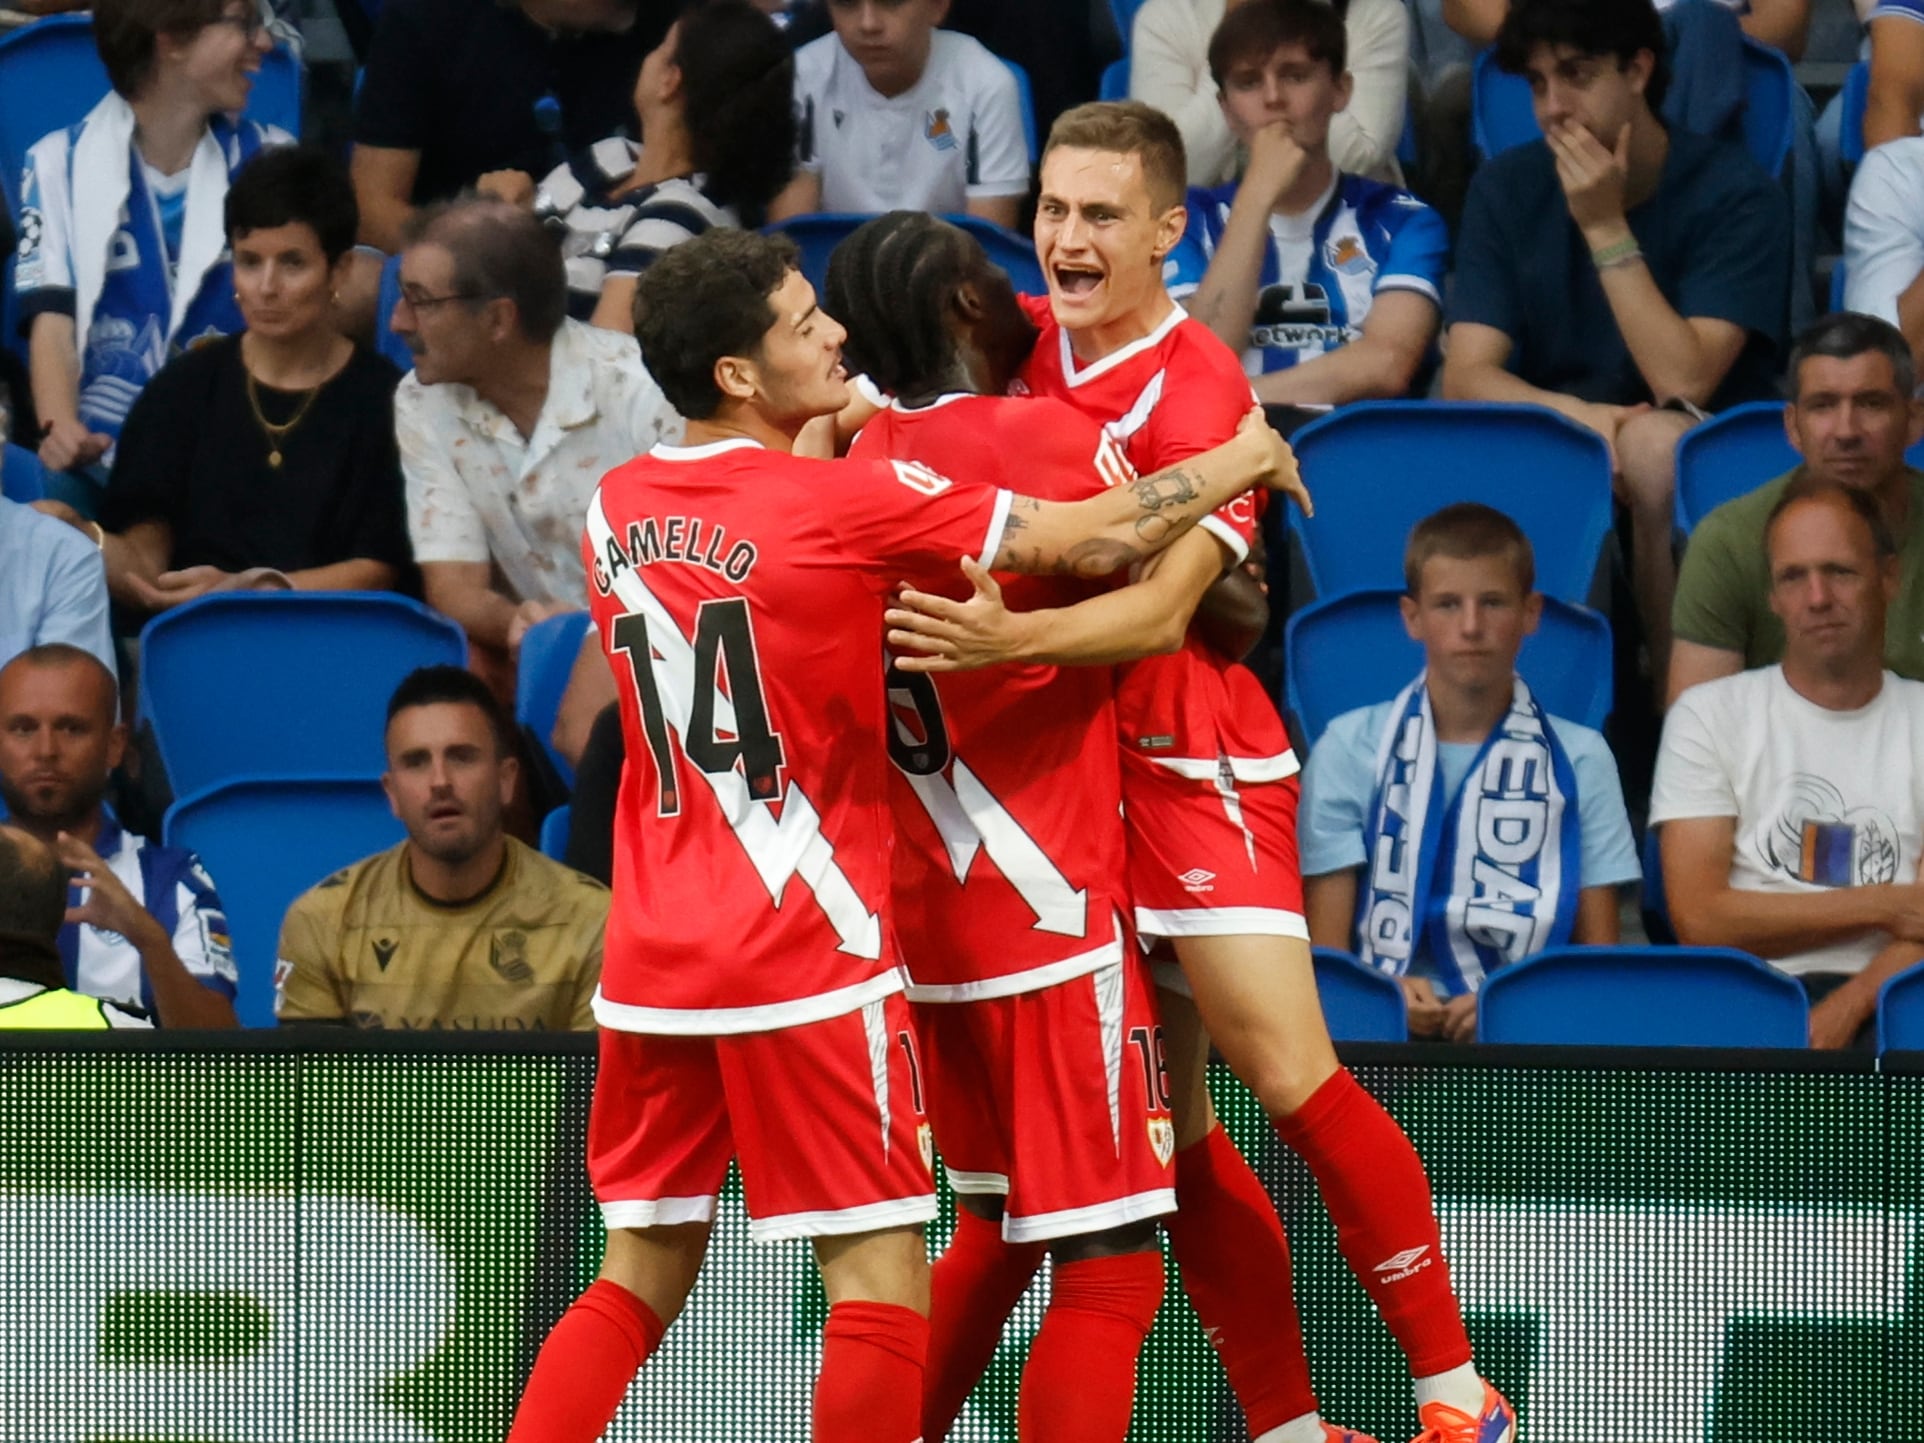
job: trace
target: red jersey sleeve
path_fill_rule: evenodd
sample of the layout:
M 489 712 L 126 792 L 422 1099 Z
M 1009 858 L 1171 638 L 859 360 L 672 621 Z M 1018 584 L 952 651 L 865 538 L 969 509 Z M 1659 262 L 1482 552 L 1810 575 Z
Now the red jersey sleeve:
M 842 473 L 839 484 L 816 492 L 824 520 L 848 562 L 885 578 L 925 585 L 952 580 L 959 560 L 966 555 L 989 567 L 1000 545 L 1012 497 L 1007 489 L 958 484 L 916 461 L 832 462 Z

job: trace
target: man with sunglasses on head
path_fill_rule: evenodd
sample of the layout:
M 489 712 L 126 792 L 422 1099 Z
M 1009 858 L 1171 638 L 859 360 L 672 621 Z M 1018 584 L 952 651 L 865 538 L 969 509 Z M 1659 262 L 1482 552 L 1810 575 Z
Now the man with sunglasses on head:
M 414 356 L 415 368 L 395 394 L 396 428 L 406 485 L 409 531 L 428 603 L 461 624 L 473 644 L 505 653 L 538 620 L 583 606 L 588 587 L 579 547 L 580 528 L 595 487 L 606 472 L 663 441 L 679 440 L 682 422 L 645 370 L 635 338 L 568 320 L 564 264 L 554 235 L 529 213 L 499 200 L 465 200 L 421 213 L 400 263 L 401 296 L 390 323 Z

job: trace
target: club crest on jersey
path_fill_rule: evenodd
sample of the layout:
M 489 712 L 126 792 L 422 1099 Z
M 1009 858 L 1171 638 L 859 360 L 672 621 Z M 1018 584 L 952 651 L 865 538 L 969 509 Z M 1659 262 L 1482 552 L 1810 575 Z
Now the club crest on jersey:
M 1171 1164 L 1175 1149 L 1175 1131 L 1172 1120 L 1167 1117 L 1153 1117 L 1147 1120 L 1147 1132 L 1151 1147 L 1160 1164 L 1166 1168 Z
M 934 1150 L 931 1124 L 923 1123 L 918 1126 L 917 1137 L 920 1154 L 925 1167 L 932 1175 L 934 1166 Z
M 490 966 L 508 982 L 524 984 L 534 979 L 534 971 L 526 956 L 527 936 L 520 930 L 508 930 L 494 933 L 490 947 Z
M 1331 268 L 1347 276 L 1358 277 L 1373 274 L 1377 268 L 1358 237 L 1351 235 L 1330 238 L 1325 245 L 1325 258 Z
M 942 153 L 953 150 L 959 145 L 950 120 L 949 111 L 944 108 L 925 113 L 924 127 L 925 137 L 934 149 Z

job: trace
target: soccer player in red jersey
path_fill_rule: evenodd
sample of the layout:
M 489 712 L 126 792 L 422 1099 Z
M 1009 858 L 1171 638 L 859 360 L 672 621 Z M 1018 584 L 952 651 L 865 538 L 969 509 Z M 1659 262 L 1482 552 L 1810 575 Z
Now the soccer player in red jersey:
M 909 1443 L 920 1436 L 928 1277 L 921 1227 L 936 1206 L 922 1146 L 912 1037 L 886 904 L 889 850 L 884 680 L 876 659 L 885 593 L 898 582 L 950 576 L 957 555 L 1005 570 L 1101 575 L 1154 553 L 1249 483 L 1294 480 L 1289 452 L 1249 424 L 1209 456 L 1070 505 L 966 486 L 910 464 L 808 461 L 788 454 L 803 425 L 846 404 L 840 327 L 819 311 L 787 241 L 719 229 L 673 250 L 641 280 L 635 313 L 645 362 L 688 423 L 687 438 L 611 471 L 591 504 L 583 543 L 595 621 L 617 679 L 629 757 L 617 803 L 613 901 L 597 1011 L 602 1051 L 589 1133 L 589 1172 L 610 1233 L 599 1277 L 558 1323 L 540 1352 L 510 1434 L 511 1443 L 583 1443 L 599 1437 L 695 1282 L 730 1158 L 738 1160 L 753 1237 L 812 1239 L 830 1305 L 812 1432 L 818 1443 Z
M 1018 1404 L 1018 1436 L 1053 1443 L 1121 1443 L 1130 1422 L 1137 1361 L 1166 1286 L 1155 1219 L 1173 1208 L 1175 1138 L 1150 974 L 1129 927 L 1112 668 L 1035 664 L 940 677 L 892 672 L 896 919 L 923 1063 L 928 1113 L 959 1206 L 957 1231 L 933 1271 L 930 1349 L 923 1418 L 925 1443 L 941 1443 L 992 1354 L 1006 1317 L 1048 1252 L 1054 1263 L 1050 1301 L 1026 1362 Z M 1036 336 L 1007 279 L 966 232 L 924 213 L 898 211 L 864 224 L 834 252 L 824 302 L 849 332 L 847 356 L 894 399 L 859 432 L 849 455 L 916 461 L 972 485 L 1021 485 L 1036 495 L 1070 501 L 1131 480 L 1136 473 L 1100 425 L 1062 402 L 1001 396 Z M 1025 609 L 1068 606 L 1094 593 L 1086 583 L 1055 577 L 1007 577 L 1008 598 Z
M 1191 632 L 1181 651 L 1135 663 L 1118 693 L 1131 886 L 1141 932 L 1170 942 L 1181 968 L 1158 967 L 1179 1130 L 1178 1212 L 1165 1222 L 1193 1304 L 1216 1344 L 1258 1443 L 1321 1443 L 1350 1436 L 1320 1420 L 1290 1294 L 1286 1245 L 1266 1193 L 1213 1117 L 1204 1077 L 1210 1037 L 1317 1179 L 1346 1258 L 1408 1355 L 1426 1443 L 1512 1443 L 1515 1417 L 1506 1401 L 1478 1375 L 1444 1260 L 1427 1177 L 1405 1134 L 1337 1062 L 1317 1000 L 1295 848 L 1296 762 L 1276 710 L 1249 672 Z M 1184 152 L 1173 122 L 1150 107 L 1127 101 L 1079 106 L 1058 118 L 1045 149 L 1035 234 L 1049 297 L 1023 299 L 1041 334 L 1020 379 L 1027 391 L 1066 400 L 1109 427 L 1139 471 L 1151 471 L 1222 439 L 1251 398 L 1239 360 L 1166 294 L 1161 264 L 1184 232 Z M 932 612 L 935 641 L 977 661 L 1045 654 L 1074 659 L 1058 628 L 1070 616 L 1092 655 L 1113 660 L 1129 626 L 1091 635 L 1091 607 L 1026 617 L 1002 612 L 978 567 L 974 613 L 929 597 L 914 602 Z M 1159 569 L 1188 575 L 1198 593 L 1245 555 L 1258 517 L 1257 498 L 1241 499 L 1160 557 Z M 1103 601 L 1127 608 L 1129 587 Z

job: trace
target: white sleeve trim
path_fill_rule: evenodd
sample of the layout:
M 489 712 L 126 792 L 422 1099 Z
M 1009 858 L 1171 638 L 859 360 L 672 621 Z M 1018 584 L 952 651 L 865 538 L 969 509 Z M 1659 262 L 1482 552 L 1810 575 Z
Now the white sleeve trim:
M 1213 512 L 1196 523 L 1198 527 L 1209 532 L 1231 550 L 1234 564 L 1238 565 L 1248 558 L 1249 545 L 1235 529 Z
M 1001 546 L 1013 500 L 1013 493 L 1005 488 L 998 488 L 983 543 L 976 562 L 985 569 L 993 569 L 993 561 Z

